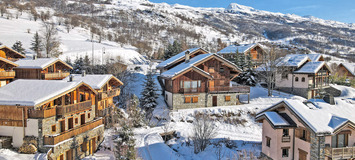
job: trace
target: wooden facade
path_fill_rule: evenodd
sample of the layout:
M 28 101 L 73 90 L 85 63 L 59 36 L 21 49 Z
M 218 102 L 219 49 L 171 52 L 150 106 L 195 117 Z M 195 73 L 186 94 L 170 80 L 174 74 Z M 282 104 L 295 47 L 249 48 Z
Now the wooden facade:
M 18 65 L 13 62 L 14 61 L 20 58 L 25 58 L 25 56 L 17 52 L 12 49 L 5 46 L 0 46 L 0 87 L 4 86 L 12 81 L 15 77 L 15 72 L 13 69 L 18 66 Z
M 245 60 L 248 60 L 248 57 L 250 57 L 250 60 L 253 62 L 254 66 L 252 67 L 256 68 L 265 62 L 266 51 L 257 44 L 256 43 L 253 47 L 243 52 L 239 51 L 240 54 L 244 54 Z M 218 54 L 227 59 L 233 62 L 234 62 L 235 58 L 237 54 L 236 52 L 231 52 L 233 53 L 218 53 Z
M 339 77 L 346 77 L 346 78 L 351 80 L 355 79 L 355 75 L 352 74 L 352 72 L 355 73 L 355 66 L 353 71 L 348 71 L 350 70 L 346 67 L 345 67 L 342 63 L 338 65 L 337 69 L 336 73 L 337 72 Z
M 22 54 L 21 54 L 14 50 L 6 46 L 0 46 L 0 57 L 5 58 L 11 61 L 15 61 L 20 59 L 22 58 L 26 58 L 26 56 Z

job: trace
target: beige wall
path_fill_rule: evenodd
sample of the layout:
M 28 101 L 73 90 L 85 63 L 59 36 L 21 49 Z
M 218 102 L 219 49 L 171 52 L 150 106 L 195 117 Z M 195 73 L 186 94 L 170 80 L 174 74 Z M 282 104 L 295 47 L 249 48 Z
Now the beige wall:
M 308 75 L 306 74 L 294 74 L 294 78 L 295 80 L 297 76 L 299 79 L 297 83 L 294 79 L 294 88 L 308 88 L 309 80 Z M 292 74 L 288 74 L 288 78 L 281 78 L 281 76 L 279 73 L 276 77 L 276 87 L 292 87 Z M 302 78 L 305 78 L 305 82 L 302 82 Z
M 349 135 L 348 142 L 348 146 L 355 146 L 355 130 L 349 127 L 347 127 L 341 130 L 342 131 L 350 130 L 351 131 L 351 135 Z M 325 144 L 330 144 L 330 146 L 332 146 L 331 141 L 332 136 L 326 136 L 325 139 Z

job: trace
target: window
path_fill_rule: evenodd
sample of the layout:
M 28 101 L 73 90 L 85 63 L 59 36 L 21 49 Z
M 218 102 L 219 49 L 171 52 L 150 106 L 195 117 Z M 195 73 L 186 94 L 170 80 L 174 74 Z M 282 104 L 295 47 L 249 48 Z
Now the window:
M 304 129 L 302 129 L 301 135 L 300 139 L 301 139 L 306 141 L 307 139 L 307 131 Z
M 340 133 L 331 137 L 333 138 L 330 140 L 332 140 L 331 144 L 332 142 L 332 147 L 335 148 L 340 148 L 348 146 L 348 140 L 349 142 L 348 138 L 349 139 L 348 133 Z
M 270 147 L 271 143 L 271 138 L 270 137 L 266 137 L 266 146 Z
M 224 85 L 225 81 L 223 80 L 221 80 L 219 81 L 220 85 Z
M 283 136 L 289 136 L 289 130 L 287 129 L 283 129 Z
M 191 97 L 185 97 L 185 103 L 191 103 Z
M 168 99 L 168 95 L 166 93 L 165 98 L 166 102 Z
M 180 81 L 180 88 L 183 88 L 183 81 Z
M 299 80 L 298 76 L 297 78 L 296 76 L 295 81 L 298 82 Z
M 214 73 L 215 72 L 213 67 L 209 67 L 208 72 L 210 73 Z
M 302 77 L 302 82 L 305 82 L 305 77 Z
M 87 142 L 85 142 L 81 144 L 81 150 L 84 152 L 88 151 L 87 150 Z
M 78 124 L 78 118 L 75 118 L 75 124 Z
M 201 86 L 201 80 L 199 80 L 198 83 L 198 88 L 202 87 Z
M 220 67 L 220 73 L 223 73 L 224 71 L 224 67 Z
M 191 88 L 197 88 L 198 86 L 198 81 L 192 81 L 191 84 Z
M 184 81 L 184 88 L 191 88 L 191 82 L 189 81 Z
M 288 73 L 287 72 L 283 72 L 281 73 L 282 79 L 288 79 Z
M 88 118 L 90 118 L 90 113 L 88 113 Z
M 52 133 L 56 132 L 56 125 L 52 125 L 51 128 Z
M 231 101 L 231 96 L 225 96 L 225 101 Z
M 283 148 L 282 151 L 282 157 L 288 157 L 289 151 L 289 149 L 287 148 Z
M 193 97 L 193 103 L 198 103 L 198 97 Z

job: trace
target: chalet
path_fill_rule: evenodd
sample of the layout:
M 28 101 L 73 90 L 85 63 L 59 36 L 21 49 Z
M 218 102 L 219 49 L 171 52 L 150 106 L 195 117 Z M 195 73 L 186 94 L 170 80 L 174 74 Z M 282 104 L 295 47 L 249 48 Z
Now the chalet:
M 0 89 L 0 136 L 5 137 L 12 142 L 12 147 L 18 148 L 26 147 L 30 145 L 34 146 L 41 152 L 47 153 L 49 159 L 78 159 L 94 153 L 98 146 L 103 141 L 104 119 L 95 117 L 95 107 L 97 91 L 87 84 L 81 81 L 77 82 L 71 81 L 72 82 L 53 80 L 15 80 L 15 81 L 1 88 Z
M 312 61 L 311 58 L 314 60 L 319 60 L 316 55 L 296 54 L 291 54 L 284 57 L 277 63 L 277 67 L 279 68 L 279 72 L 276 76 L 275 88 L 282 91 L 289 93 L 295 94 L 307 98 L 313 98 L 320 95 L 321 91 L 329 87 L 329 77 L 331 70 L 327 64 L 323 61 Z
M 171 109 L 179 109 L 203 107 L 235 105 L 239 102 L 237 97 L 241 94 L 249 94 L 250 89 L 249 87 L 233 86 L 230 85 L 231 80 L 238 76 L 241 71 L 236 65 L 216 54 L 210 53 L 200 54 L 191 58 L 191 52 L 187 51 L 184 57 L 184 61 L 172 68 L 162 73 L 159 77 L 163 79 L 163 84 L 165 100 Z
M 251 60 L 255 63 L 254 68 L 255 68 L 264 62 L 264 57 L 266 56 L 266 52 L 265 47 L 257 43 L 253 43 L 255 44 L 236 45 L 231 45 L 217 52 L 217 54 L 229 60 L 232 60 L 237 54 L 238 53 L 243 53 L 247 59 L 247 57 L 250 53 L 250 56 Z
M 162 73 L 184 62 L 186 55 L 184 54 L 188 53 L 190 58 L 192 58 L 196 56 L 201 54 L 205 54 L 209 52 L 201 48 L 191 48 L 193 49 L 188 49 L 166 60 L 162 62 L 158 65 L 155 67 L 160 70 L 160 73 Z
M 13 81 L 15 77 L 15 72 L 13 69 L 18 66 L 14 61 L 20 58 L 25 58 L 25 56 L 17 52 L 12 49 L 5 46 L 0 46 L 0 87 L 4 86 L 9 83 Z
M 261 155 L 267 159 L 280 160 L 323 160 L 346 159 L 351 159 L 355 158 L 355 116 L 354 118 L 355 109 L 354 105 L 338 99 L 336 105 L 331 105 L 321 100 L 313 100 L 304 103 L 298 100 L 284 100 L 264 110 L 257 114 L 256 119 L 258 122 L 262 123 L 262 151 Z
M 72 81 L 76 81 L 78 82 L 82 81 L 87 84 L 89 85 L 99 93 L 96 97 L 95 111 L 95 115 L 98 117 L 103 117 L 105 121 L 106 126 L 110 124 L 112 124 L 112 112 L 113 114 L 115 104 L 114 103 L 113 98 L 119 96 L 120 92 L 120 88 L 118 88 L 124 84 L 118 79 L 114 76 L 110 74 L 102 75 L 88 75 L 84 74 L 72 74 L 68 77 L 63 80 L 64 81 L 68 81 L 72 77 Z
M 69 71 L 74 68 L 69 65 L 63 61 L 57 58 L 35 58 L 35 57 L 32 59 L 22 59 L 15 62 L 18 66 L 19 67 L 14 68 L 14 69 L 16 73 L 16 79 L 32 79 L 51 80 L 59 80 L 63 79 L 68 76 L 70 75 Z
M 344 75 L 347 79 L 351 80 L 354 80 L 355 78 L 355 63 L 340 63 L 337 68 L 337 72 L 339 77 L 344 77 Z

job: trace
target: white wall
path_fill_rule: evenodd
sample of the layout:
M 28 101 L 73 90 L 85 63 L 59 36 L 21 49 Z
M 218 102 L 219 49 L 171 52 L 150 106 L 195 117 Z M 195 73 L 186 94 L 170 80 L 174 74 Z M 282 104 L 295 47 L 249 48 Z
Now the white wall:
M 307 74 L 294 74 L 294 78 L 293 83 L 294 88 L 308 88 L 309 79 Z M 292 86 L 292 74 L 288 74 L 288 78 L 281 78 L 281 76 L 279 73 L 276 77 L 276 87 L 287 87 L 291 88 Z M 298 77 L 298 82 L 295 81 L 296 77 Z M 302 83 L 302 78 L 305 78 L 305 81 L 303 82 Z
M 27 119 L 27 127 L 25 128 L 25 132 L 26 136 L 33 136 L 38 137 L 39 126 L 38 125 L 38 119 Z
M 16 148 L 20 147 L 23 143 L 23 127 L 4 126 L 0 126 L 0 136 L 11 136 L 13 141 L 13 147 L 17 147 Z M 36 119 L 28 119 L 27 122 L 27 127 L 25 127 L 25 132 L 26 136 L 34 136 L 38 137 L 38 120 Z
M 1 82 L 0 80 L 0 87 L 2 87 L 6 85 L 6 80 L 2 80 Z
M 165 93 L 164 98 L 170 108 L 173 106 L 173 94 L 170 92 L 165 91 Z M 168 97 L 168 99 L 165 98 Z

